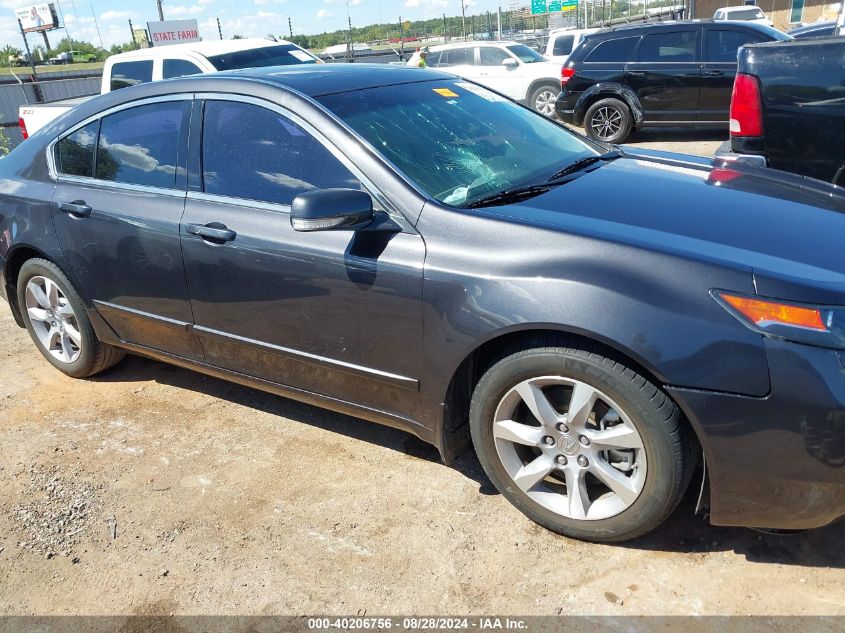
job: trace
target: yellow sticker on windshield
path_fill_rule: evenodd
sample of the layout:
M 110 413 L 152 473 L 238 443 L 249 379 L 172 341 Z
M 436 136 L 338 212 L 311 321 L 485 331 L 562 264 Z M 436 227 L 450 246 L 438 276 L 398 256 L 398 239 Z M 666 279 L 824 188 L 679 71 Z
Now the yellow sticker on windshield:
M 447 97 L 459 97 L 459 95 L 453 91 L 447 88 L 434 88 L 433 91 L 442 96 Z

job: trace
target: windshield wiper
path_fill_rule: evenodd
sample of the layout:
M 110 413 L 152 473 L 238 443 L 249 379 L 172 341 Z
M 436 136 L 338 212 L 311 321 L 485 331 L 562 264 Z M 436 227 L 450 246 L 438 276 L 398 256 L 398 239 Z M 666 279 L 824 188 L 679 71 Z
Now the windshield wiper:
M 561 183 L 547 183 L 543 184 L 534 184 L 506 190 L 480 199 L 464 206 L 464 208 L 474 208 L 513 203 L 539 195 L 548 191 L 554 186 Z
M 570 164 L 558 171 L 548 178 L 547 182 L 550 183 L 578 171 L 580 171 L 596 163 L 614 160 L 621 157 L 623 153 L 618 150 L 613 150 L 603 154 L 583 158 Z

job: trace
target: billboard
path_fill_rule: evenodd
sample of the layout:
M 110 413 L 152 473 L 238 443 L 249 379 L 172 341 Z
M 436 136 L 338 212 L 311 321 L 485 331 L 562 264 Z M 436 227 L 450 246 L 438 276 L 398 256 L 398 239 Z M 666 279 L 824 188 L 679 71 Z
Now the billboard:
M 151 42 L 153 47 L 176 44 L 200 41 L 197 22 L 196 18 L 195 19 L 179 20 L 148 22 L 147 25 Z
M 147 30 L 142 28 L 143 29 L 133 29 L 132 32 L 133 36 L 133 40 L 139 48 L 149 48 L 150 46 L 147 34 Z
M 38 32 L 52 30 L 58 28 L 58 17 L 54 5 L 46 3 L 38 3 L 21 7 L 16 10 L 16 16 L 20 21 L 24 32 Z

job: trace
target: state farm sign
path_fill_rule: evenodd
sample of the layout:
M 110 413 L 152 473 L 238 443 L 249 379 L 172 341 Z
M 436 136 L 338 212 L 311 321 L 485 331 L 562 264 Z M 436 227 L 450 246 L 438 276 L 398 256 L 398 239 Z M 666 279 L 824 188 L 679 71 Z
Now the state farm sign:
M 187 20 L 179 20 L 148 22 L 147 24 L 150 38 L 153 46 L 160 46 L 200 41 L 201 39 L 199 35 L 197 22 L 196 18 Z

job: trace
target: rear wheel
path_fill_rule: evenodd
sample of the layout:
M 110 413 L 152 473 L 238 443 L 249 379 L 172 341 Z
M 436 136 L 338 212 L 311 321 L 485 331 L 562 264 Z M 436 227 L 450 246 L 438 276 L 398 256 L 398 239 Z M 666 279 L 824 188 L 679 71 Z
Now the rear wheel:
M 85 309 L 84 303 L 68 279 L 56 265 L 49 261 L 41 259 L 31 259 L 24 263 L 19 272 L 17 288 L 18 301 L 26 327 L 37 348 L 50 363 L 64 373 L 73 377 L 87 377 L 104 370 L 120 361 L 126 354 L 122 351 L 104 344 L 97 339 Z
M 616 98 L 605 98 L 594 103 L 587 110 L 584 121 L 584 126 L 587 133 L 593 139 L 606 143 L 615 144 L 620 143 L 626 139 L 632 129 L 632 117 L 629 109 L 626 104 Z
M 579 347 L 553 347 L 522 350 L 500 361 L 484 374 L 473 393 L 470 416 L 473 442 L 483 468 L 499 491 L 530 519 L 551 530 L 570 537 L 595 541 L 622 541 L 644 534 L 659 525 L 676 507 L 688 485 L 694 464 L 689 437 L 679 411 L 664 393 L 632 369 L 612 359 Z
M 560 91 L 559 87 L 548 84 L 542 85 L 534 89 L 529 99 L 529 102 L 534 110 L 548 117 L 552 117 L 555 112 L 555 102 Z

